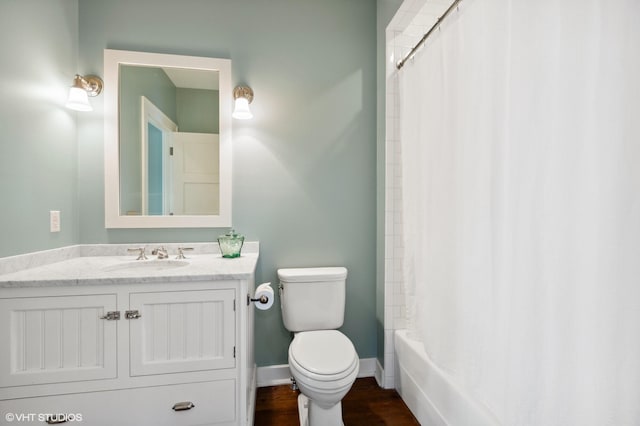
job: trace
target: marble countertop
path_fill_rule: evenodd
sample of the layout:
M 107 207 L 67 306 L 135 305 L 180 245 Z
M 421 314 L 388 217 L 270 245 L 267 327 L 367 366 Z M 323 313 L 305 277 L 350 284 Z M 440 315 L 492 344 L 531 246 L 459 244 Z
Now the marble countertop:
M 232 259 L 222 258 L 217 245 L 207 243 L 191 244 L 164 244 L 90 245 L 74 246 L 0 259 L 0 288 L 10 288 L 58 286 L 126 284 L 137 284 L 149 282 L 185 282 L 239 279 L 249 279 L 255 270 L 259 253 L 259 246 L 257 242 L 247 242 L 243 247 L 242 256 Z M 150 255 L 150 247 L 162 246 L 166 247 L 170 255 L 169 259 L 159 260 Z M 127 248 L 149 246 L 147 253 L 149 260 L 136 260 L 137 254 L 128 253 Z M 186 252 L 184 263 L 176 260 L 177 247 L 193 247 L 194 251 Z

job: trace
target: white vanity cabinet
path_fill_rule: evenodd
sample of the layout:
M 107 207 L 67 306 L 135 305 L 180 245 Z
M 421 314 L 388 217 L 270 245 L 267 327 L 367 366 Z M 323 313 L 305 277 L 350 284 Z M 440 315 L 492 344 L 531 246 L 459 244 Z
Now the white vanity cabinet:
M 0 366 L 0 412 L 34 416 L 34 423 L 46 424 L 46 413 L 80 416 L 85 425 L 253 425 L 253 406 L 255 395 L 255 377 L 253 351 L 253 306 L 247 306 L 246 298 L 253 290 L 254 284 L 252 275 L 249 279 L 130 284 L 55 286 L 0 289 Z

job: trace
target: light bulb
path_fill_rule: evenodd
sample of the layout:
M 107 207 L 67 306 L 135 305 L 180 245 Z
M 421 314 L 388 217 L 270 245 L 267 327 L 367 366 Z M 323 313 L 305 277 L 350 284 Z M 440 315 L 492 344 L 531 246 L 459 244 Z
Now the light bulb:
M 78 111 L 92 111 L 93 109 L 89 102 L 87 92 L 83 88 L 75 87 L 75 86 L 70 88 L 69 93 L 68 100 L 66 104 L 67 108 Z
M 243 97 L 238 97 L 235 101 L 235 108 L 233 114 L 232 113 L 233 118 L 240 119 L 249 119 L 254 118 L 249 108 L 249 103 L 247 99 Z

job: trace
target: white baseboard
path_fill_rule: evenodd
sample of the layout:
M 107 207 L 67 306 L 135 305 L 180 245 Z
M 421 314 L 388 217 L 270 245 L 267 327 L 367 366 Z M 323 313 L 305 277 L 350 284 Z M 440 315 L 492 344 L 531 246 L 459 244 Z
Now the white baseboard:
M 280 365 L 276 365 L 260 367 L 257 368 L 257 387 L 273 386 L 292 383 L 290 379 L 291 375 L 288 364 L 284 364 Z M 365 359 L 359 359 L 360 363 L 358 377 L 374 377 L 377 373 L 377 365 L 378 363 L 376 358 L 367 358 Z
M 384 379 L 385 375 L 384 374 L 384 369 L 380 363 L 378 359 L 376 359 L 375 367 L 375 374 L 374 376 L 378 385 L 382 388 L 385 388 L 385 384 Z
M 281 365 L 275 365 L 260 367 L 257 368 L 257 387 L 275 386 L 285 384 L 291 384 L 291 376 L 288 364 L 283 364 Z

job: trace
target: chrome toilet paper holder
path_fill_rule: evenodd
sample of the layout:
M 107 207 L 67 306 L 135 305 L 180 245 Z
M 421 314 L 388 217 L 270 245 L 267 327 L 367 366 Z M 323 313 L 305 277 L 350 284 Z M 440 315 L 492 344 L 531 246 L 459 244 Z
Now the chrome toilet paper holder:
M 262 304 L 266 304 L 269 302 L 269 298 L 265 295 L 261 295 L 261 297 L 257 298 L 252 298 L 248 293 L 247 296 L 247 305 L 248 305 L 252 302 L 258 302 Z
M 247 295 L 247 304 L 248 306 L 251 302 L 255 303 L 255 308 L 259 310 L 267 310 L 271 308 L 274 303 L 275 299 L 274 293 L 272 288 L 268 282 L 258 285 L 253 294 L 249 293 Z

